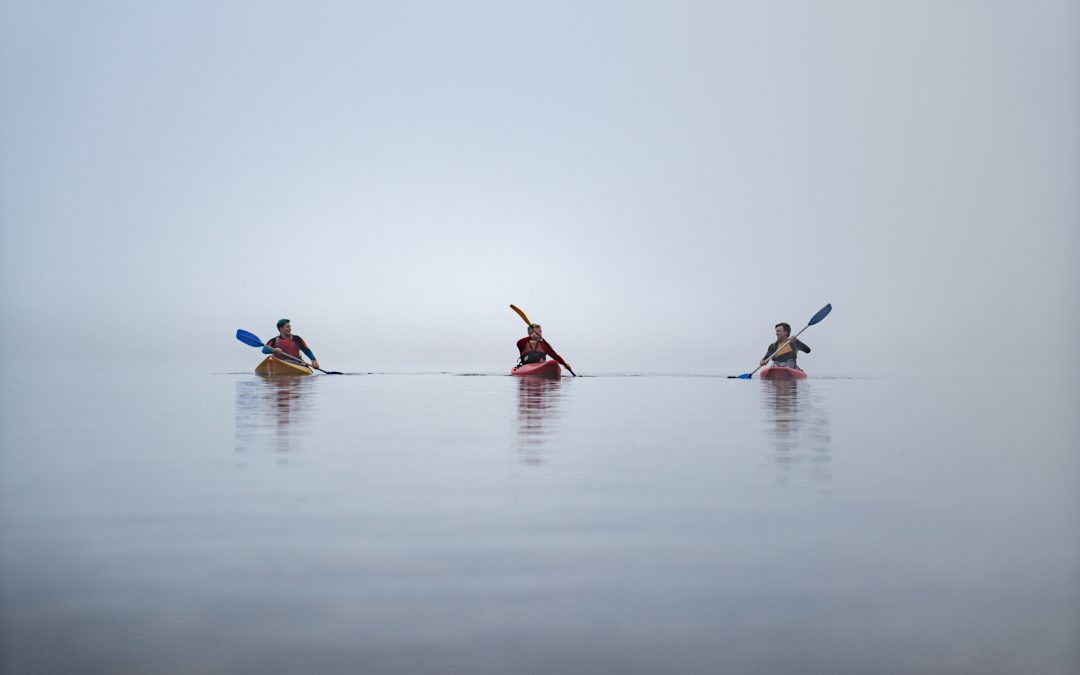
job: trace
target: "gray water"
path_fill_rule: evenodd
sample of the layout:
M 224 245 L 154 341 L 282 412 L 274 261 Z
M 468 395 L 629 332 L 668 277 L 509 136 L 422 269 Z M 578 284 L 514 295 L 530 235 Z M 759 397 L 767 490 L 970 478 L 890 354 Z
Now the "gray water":
M 1080 663 L 1080 480 L 1075 385 L 1067 378 L 814 379 L 785 383 L 674 376 L 604 376 L 545 382 L 499 376 L 363 375 L 267 380 L 245 373 L 19 370 L 4 378 L 0 467 L 0 666 L 5 673 L 293 673 L 1074 673 Z

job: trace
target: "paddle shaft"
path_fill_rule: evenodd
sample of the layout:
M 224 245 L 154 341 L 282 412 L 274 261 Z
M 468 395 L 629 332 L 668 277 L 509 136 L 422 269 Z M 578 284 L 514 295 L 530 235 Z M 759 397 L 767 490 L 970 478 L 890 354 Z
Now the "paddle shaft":
M 783 344 L 778 346 L 772 353 L 768 354 L 764 360 L 766 362 L 777 354 L 782 349 L 798 338 L 798 336 L 808 328 L 820 322 L 831 313 L 832 309 L 831 302 L 817 312 L 809 321 L 805 327 L 793 336 L 788 338 Z M 750 379 L 754 373 L 765 365 L 761 364 L 750 373 L 734 376 L 727 376 L 731 379 Z
M 238 329 L 236 335 L 237 339 L 246 345 L 258 348 L 275 349 L 264 343 L 259 337 L 243 329 Z M 328 375 L 339 374 L 344 374 L 338 371 L 327 371 L 306 363 L 302 360 L 282 352 L 285 357 L 306 367 L 313 368 Z
M 565 364 L 561 364 L 575 377 L 577 377 L 573 370 L 568 366 L 565 365 Z M 538 338 L 537 341 L 540 342 L 545 342 L 547 341 L 542 338 Z M 519 357 L 519 365 L 525 365 L 520 362 L 521 360 Z
M 511 303 L 510 308 L 517 313 L 530 328 L 534 325 L 529 320 L 524 312 Z M 576 378 L 576 373 L 571 369 L 567 366 L 563 366 Z M 541 336 L 538 341 L 546 342 Z
M 334 374 L 344 374 L 337 371 L 327 371 L 323 369 L 317 367 L 311 364 L 307 363 L 301 359 L 290 355 L 283 352 L 284 356 L 288 359 L 296 362 L 306 367 L 314 369 L 329 375 Z M 278 357 L 274 354 L 275 358 Z
M 284 352 L 282 352 L 285 358 L 296 362 L 306 367 L 314 369 L 329 375 L 332 374 L 344 374 L 337 371 L 327 371 L 308 363 L 297 357 L 294 357 Z M 276 354 L 272 354 L 275 358 L 279 358 Z M 271 349 L 268 345 L 264 345 Z

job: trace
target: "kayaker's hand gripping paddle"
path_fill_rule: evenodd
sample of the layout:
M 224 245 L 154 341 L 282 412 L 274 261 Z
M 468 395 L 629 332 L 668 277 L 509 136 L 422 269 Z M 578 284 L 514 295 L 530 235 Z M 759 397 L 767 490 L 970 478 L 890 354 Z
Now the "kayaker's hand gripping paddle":
M 510 308 L 519 315 L 526 324 L 530 327 L 533 325 L 524 312 L 519 308 L 513 304 L 510 304 Z M 576 378 L 576 373 L 575 373 L 568 366 L 567 369 Z M 540 338 L 542 340 L 544 339 Z
M 253 347 L 263 348 L 266 345 L 254 334 L 239 328 L 236 333 L 236 338 L 243 343 Z M 286 358 L 329 375 L 340 375 L 344 373 L 336 371 L 327 371 L 309 364 L 298 358 L 285 354 Z
M 765 360 L 766 362 L 781 351 L 784 347 L 794 342 L 803 331 L 824 319 L 831 311 L 832 307 L 830 303 L 817 312 L 810 320 L 806 326 L 793 336 L 789 337 L 783 344 L 779 345 L 776 350 L 766 356 Z M 764 366 L 760 365 L 749 373 L 743 374 L 736 376 L 728 376 L 729 379 L 751 379 L 753 374 Z

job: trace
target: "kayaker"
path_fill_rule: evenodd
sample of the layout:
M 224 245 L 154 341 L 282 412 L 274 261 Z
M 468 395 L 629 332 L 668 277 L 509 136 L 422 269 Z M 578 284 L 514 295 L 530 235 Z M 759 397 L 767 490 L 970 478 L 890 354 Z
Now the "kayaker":
M 546 361 L 548 356 L 561 365 L 572 372 L 571 366 L 562 359 L 542 336 L 542 327 L 538 324 L 533 323 L 528 326 L 528 336 L 520 339 L 516 343 L 519 350 L 519 365 Z
M 306 355 L 317 370 L 319 365 L 314 354 L 303 339 L 298 334 L 293 336 L 290 319 L 280 319 L 277 323 L 279 335 L 269 340 L 263 348 L 263 353 L 272 354 L 277 358 L 288 361 L 299 361 L 301 352 Z
M 788 343 L 791 333 L 791 326 L 787 323 L 779 323 L 774 326 L 777 341 L 769 345 L 765 357 L 759 362 L 759 366 L 764 366 L 771 356 L 772 358 L 773 366 L 799 369 L 796 362 L 798 350 L 809 354 L 812 350 L 805 344 L 797 339 L 792 342 Z

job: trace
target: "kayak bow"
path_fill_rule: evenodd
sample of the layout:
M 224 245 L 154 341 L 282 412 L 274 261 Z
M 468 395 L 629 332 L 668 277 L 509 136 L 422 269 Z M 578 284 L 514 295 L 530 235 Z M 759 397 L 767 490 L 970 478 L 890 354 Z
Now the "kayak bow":
M 773 366 L 761 369 L 759 377 L 764 380 L 781 380 L 804 379 L 808 376 L 802 369 Z
M 538 377 L 555 379 L 561 377 L 561 369 L 559 364 L 553 360 L 547 360 L 542 362 L 526 364 L 514 367 L 510 375 L 522 377 Z
M 282 360 L 272 356 L 268 356 L 255 369 L 256 374 L 264 376 L 309 376 L 313 373 L 310 368 Z

